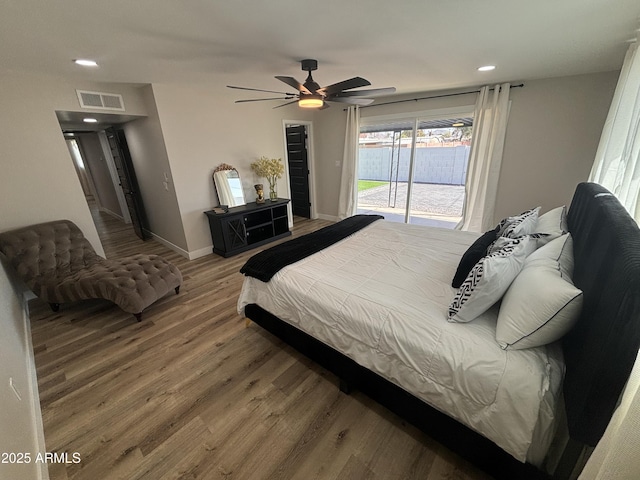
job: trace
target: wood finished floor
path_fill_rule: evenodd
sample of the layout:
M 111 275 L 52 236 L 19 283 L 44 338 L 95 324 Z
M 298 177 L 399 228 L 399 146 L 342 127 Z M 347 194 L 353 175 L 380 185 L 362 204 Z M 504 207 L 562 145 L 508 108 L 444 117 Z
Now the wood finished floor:
M 254 251 L 227 259 L 212 254 L 190 262 L 155 241 L 140 242 L 129 227 L 106 214 L 93 212 L 107 256 L 113 258 L 139 253 L 160 254 L 179 267 L 185 278 L 179 295 L 170 294 L 145 310 L 142 323 L 106 301 L 85 301 L 64 306 L 55 314 L 40 300 L 31 301 L 31 325 L 47 451 L 81 453 L 80 464 L 50 464 L 50 479 L 222 479 L 227 480 L 252 479 L 447 479 L 454 480 L 486 479 L 490 478 L 359 392 L 347 396 L 339 391 L 338 379 L 254 324 L 247 326 L 235 309 L 242 281 L 239 268 Z M 294 236 L 305 234 L 329 223 L 302 219 L 294 226 Z

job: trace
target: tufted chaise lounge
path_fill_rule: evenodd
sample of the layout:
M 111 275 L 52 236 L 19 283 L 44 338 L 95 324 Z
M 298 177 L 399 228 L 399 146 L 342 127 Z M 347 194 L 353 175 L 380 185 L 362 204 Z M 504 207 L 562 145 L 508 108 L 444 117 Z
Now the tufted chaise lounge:
M 67 219 L 39 224 L 0 233 L 0 250 L 7 258 L 18 275 L 37 296 L 50 304 L 53 310 L 57 311 L 61 303 L 77 301 L 82 299 L 99 298 L 111 301 L 125 311 L 133 314 L 140 321 L 143 310 L 173 289 L 177 294 L 182 283 L 182 275 L 176 267 L 159 256 L 141 254 L 116 260 L 108 260 L 99 256 L 77 226 Z

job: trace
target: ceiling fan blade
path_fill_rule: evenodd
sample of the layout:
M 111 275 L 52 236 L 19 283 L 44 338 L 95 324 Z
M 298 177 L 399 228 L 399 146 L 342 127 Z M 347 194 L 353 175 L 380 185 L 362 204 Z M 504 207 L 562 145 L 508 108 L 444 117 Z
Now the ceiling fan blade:
M 332 97 L 324 99 L 327 101 L 343 103 L 363 106 L 368 105 L 374 102 L 374 99 L 363 98 L 343 97 Z
M 364 90 L 360 90 L 344 92 L 340 92 L 330 96 L 332 97 L 341 97 L 364 96 L 369 97 L 387 95 L 395 93 L 396 90 L 395 87 L 387 87 L 383 88 Z
M 252 91 L 281 94 L 289 96 L 297 94 L 292 93 L 275 91 L 267 90 L 252 88 L 227 85 L 228 88 L 243 90 Z
M 298 102 L 297 98 L 296 100 L 289 102 L 273 107 L 274 109 L 283 107 L 288 105 L 293 104 Z
M 326 96 L 330 96 L 339 92 L 352 89 L 372 85 L 369 81 L 363 78 L 359 77 L 356 77 L 324 87 L 316 92 Z
M 308 90 L 305 86 L 296 80 L 295 78 L 286 76 L 275 76 L 275 78 L 285 83 L 303 93 L 308 94 L 312 94 L 312 92 Z
M 279 100 L 288 100 L 294 98 L 294 96 L 289 96 L 285 97 L 274 97 L 270 98 L 252 99 L 237 100 L 233 103 L 259 102 L 258 101 Z

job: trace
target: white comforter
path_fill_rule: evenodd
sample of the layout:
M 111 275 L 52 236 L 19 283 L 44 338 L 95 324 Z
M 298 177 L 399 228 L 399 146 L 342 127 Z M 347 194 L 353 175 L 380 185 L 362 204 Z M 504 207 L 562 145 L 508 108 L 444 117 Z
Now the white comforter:
M 519 351 L 503 351 L 495 340 L 496 307 L 471 323 L 455 324 L 446 321 L 446 310 L 455 292 L 450 283 L 461 256 L 478 235 L 473 233 L 393 223 L 380 220 L 329 248 L 280 270 L 268 284 L 247 276 L 238 303 L 240 314 L 247 304 L 254 303 L 336 349 L 485 436 L 518 459 L 540 465 L 552 436 L 555 404 L 559 394 L 563 368 L 560 349 L 556 345 Z

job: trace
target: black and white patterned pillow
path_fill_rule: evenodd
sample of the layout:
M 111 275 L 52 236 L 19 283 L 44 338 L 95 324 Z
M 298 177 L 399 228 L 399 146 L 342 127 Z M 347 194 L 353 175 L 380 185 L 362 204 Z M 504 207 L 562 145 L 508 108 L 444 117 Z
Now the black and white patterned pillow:
M 503 227 L 498 231 L 498 236 L 514 238 L 533 233 L 535 232 L 539 213 L 541 207 L 536 207 L 536 208 L 526 211 L 518 215 L 504 219 L 499 223 Z
M 497 251 L 509 244 L 512 240 L 517 239 L 522 239 L 526 237 L 532 239 L 536 239 L 536 245 L 540 246 L 545 239 L 549 236 L 549 234 L 543 233 L 531 233 L 533 234 L 521 235 L 523 236 L 513 238 L 509 237 L 504 237 L 502 236 L 495 239 L 488 247 L 486 253 L 489 254 Z
M 486 232 L 475 241 L 466 251 L 462 256 L 452 281 L 452 287 L 459 288 L 477 262 L 487 254 L 487 249 L 495 242 L 497 234 L 498 226 L 494 229 Z
M 497 249 L 483 258 L 476 264 L 458 290 L 449 306 L 447 319 L 451 322 L 460 322 L 465 323 L 473 320 L 483 313 L 500 300 L 522 268 L 526 257 L 536 249 L 536 239 L 529 236 L 525 236 L 514 239 L 507 239 L 501 248 Z

